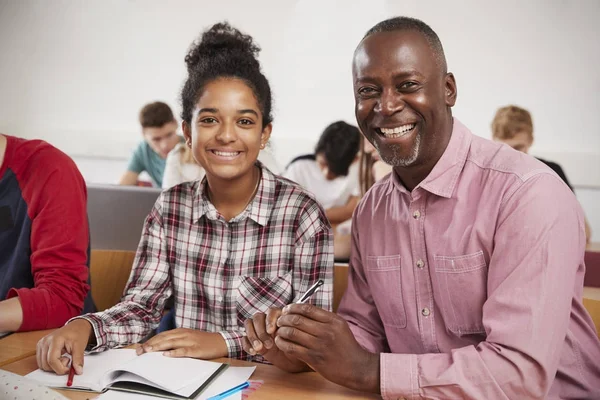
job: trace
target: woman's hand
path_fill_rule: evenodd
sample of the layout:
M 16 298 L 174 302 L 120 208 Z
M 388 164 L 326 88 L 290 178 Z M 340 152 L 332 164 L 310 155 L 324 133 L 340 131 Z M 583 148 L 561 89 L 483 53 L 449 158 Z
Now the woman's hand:
M 155 352 L 162 351 L 165 356 L 172 357 L 186 357 L 202 359 L 211 359 L 228 356 L 228 348 L 224 338 L 218 333 L 214 333 L 185 328 L 179 328 L 163 332 L 153 337 L 136 349 L 137 354 L 140 355 L 146 352 Z

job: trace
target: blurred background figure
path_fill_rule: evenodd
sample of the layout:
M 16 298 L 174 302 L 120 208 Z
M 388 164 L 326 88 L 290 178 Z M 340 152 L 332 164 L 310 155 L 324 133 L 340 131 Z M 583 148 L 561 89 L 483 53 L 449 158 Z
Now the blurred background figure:
M 360 193 L 357 162 L 361 135 L 357 127 L 338 120 L 331 124 L 323 131 L 315 148 L 314 154 L 303 155 L 295 158 L 287 167 L 283 174 L 283 176 L 299 184 L 312 193 L 325 210 L 330 223 L 335 225 L 350 219 L 359 199 Z
M 119 181 L 119 185 L 134 185 L 138 184 L 138 177 L 143 172 L 147 172 L 152 181 L 153 186 L 159 187 L 163 186 L 162 181 L 168 154 L 175 148 L 177 144 L 183 142 L 183 137 L 177 135 L 178 124 L 171 109 L 166 103 L 160 102 L 154 102 L 144 106 L 140 112 L 139 116 L 139 120 L 142 130 L 143 139 L 134 151 L 131 157 L 126 171 L 121 177 Z
M 525 109 L 512 104 L 498 109 L 492 123 L 492 134 L 494 140 L 505 143 L 514 149 L 527 154 L 532 145 L 534 140 L 533 129 L 533 124 L 531 114 Z M 535 157 L 540 161 L 553 170 L 569 187 L 573 192 L 573 188 L 568 180 L 564 171 L 560 165 L 554 162 Z M 586 240 L 589 244 L 591 237 L 591 228 L 586 218 L 585 223 Z

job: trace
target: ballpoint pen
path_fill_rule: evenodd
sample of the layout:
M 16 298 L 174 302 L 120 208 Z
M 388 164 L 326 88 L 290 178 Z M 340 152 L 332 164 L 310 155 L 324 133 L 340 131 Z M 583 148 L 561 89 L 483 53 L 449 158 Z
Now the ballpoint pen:
M 250 386 L 249 382 L 244 382 L 244 383 L 234 387 L 217 395 L 211 397 L 206 400 L 220 400 L 225 398 Z
M 297 304 L 302 304 L 309 300 L 309 299 L 313 294 L 319 290 L 324 283 L 324 281 L 320 279 L 316 282 L 316 283 L 311 286 L 305 293 L 296 303 Z

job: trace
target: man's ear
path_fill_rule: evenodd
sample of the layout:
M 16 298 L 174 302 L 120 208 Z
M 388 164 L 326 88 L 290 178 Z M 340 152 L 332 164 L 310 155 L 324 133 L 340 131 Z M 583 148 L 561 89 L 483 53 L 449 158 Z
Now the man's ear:
M 452 107 L 455 105 L 457 97 L 457 87 L 455 79 L 453 73 L 447 73 L 445 77 L 445 102 L 448 107 Z

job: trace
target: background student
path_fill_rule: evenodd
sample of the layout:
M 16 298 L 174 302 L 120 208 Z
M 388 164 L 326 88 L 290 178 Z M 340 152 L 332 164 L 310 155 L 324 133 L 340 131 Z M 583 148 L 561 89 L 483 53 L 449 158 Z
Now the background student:
M 329 125 L 323 132 L 315 148 L 314 154 L 306 155 L 295 158 L 288 166 L 283 174 L 283 176 L 299 184 L 312 193 L 325 209 L 329 221 L 334 225 L 350 219 L 359 199 L 358 166 L 355 162 L 359 151 L 360 141 L 360 133 L 358 128 L 342 121 L 338 121 Z
M 498 109 L 492 122 L 492 131 L 493 139 L 507 144 L 516 150 L 528 154 L 529 150 L 533 144 L 534 139 L 533 130 L 533 124 L 531 114 L 525 109 L 512 104 Z M 540 161 L 546 165 L 556 173 L 573 192 L 573 188 L 561 166 L 557 163 L 536 157 Z M 585 223 L 586 242 L 589 243 L 591 239 L 591 228 L 586 218 Z
M 139 116 L 139 120 L 142 130 L 143 139 L 134 151 L 128 165 L 127 170 L 119 180 L 119 184 L 124 185 L 137 185 L 138 175 L 144 171 L 148 173 L 154 186 L 158 187 L 162 187 L 162 183 L 166 160 L 168 154 L 179 143 L 184 139 L 177 135 L 177 122 L 170 107 L 166 104 L 162 102 L 154 102 L 144 106 L 141 110 Z
M 188 77 L 182 91 L 182 123 L 186 144 L 191 147 L 194 157 L 207 173 L 204 179 L 179 185 L 163 192 L 147 219 L 131 275 L 121 302 L 107 311 L 77 318 L 38 342 L 37 361 L 40 368 L 64 375 L 68 370 L 64 352 L 72 354 L 77 374 L 82 372 L 83 352 L 89 342 L 96 351 L 137 342 L 158 325 L 166 299 L 173 293 L 176 329 L 164 332 L 147 341 L 138 351 L 165 351 L 168 356 L 180 357 L 211 358 L 227 356 L 261 361 L 263 356 L 249 356 L 242 351 L 243 321 L 258 312 L 265 312 L 271 307 L 281 307 L 294 301 L 319 279 L 325 280 L 325 287 L 310 299 L 317 306 L 331 311 L 333 259 L 331 252 L 331 229 L 323 210 L 313 198 L 299 186 L 273 174 L 257 160 L 259 151 L 266 145 L 272 131 L 271 90 L 257 59 L 259 48 L 252 39 L 225 23 L 213 25 L 191 48 L 186 58 Z
M 66 155 L 46 142 L 38 140 L 27 140 L 0 134 L 0 332 L 40 330 L 60 327 L 69 319 L 80 314 L 86 305 L 85 311 L 93 311 L 88 282 L 89 270 L 88 250 L 90 246 L 86 207 L 86 185 L 73 161 Z

